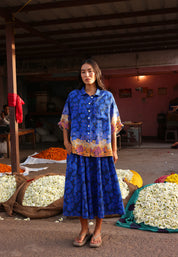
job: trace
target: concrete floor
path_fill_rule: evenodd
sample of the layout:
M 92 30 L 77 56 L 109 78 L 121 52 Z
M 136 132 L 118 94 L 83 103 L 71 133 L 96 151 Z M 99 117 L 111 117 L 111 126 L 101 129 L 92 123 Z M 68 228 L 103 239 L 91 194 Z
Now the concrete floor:
M 0 215 L 4 220 L 0 222 L 0 236 L 1 240 L 0 257 L 13 257 L 17 256 L 22 257 L 68 257 L 72 256 L 77 257 L 91 257 L 95 256 L 104 257 L 143 257 L 176 257 L 178 250 L 178 233 L 166 234 L 122 228 L 115 226 L 118 217 L 112 218 L 104 219 L 102 233 L 103 243 L 100 249 L 90 249 L 87 245 L 81 248 L 74 248 L 72 245 L 72 240 L 78 233 L 80 228 L 78 219 L 64 219 L 64 221 L 56 224 L 55 221 L 61 216 L 57 216 L 46 219 L 41 219 L 31 220 L 27 222 L 13 219 L 18 215 L 14 214 L 13 217 L 8 217 L 4 211 Z M 119 153 L 119 159 L 115 168 L 126 169 L 131 169 L 136 171 L 142 176 L 144 185 L 151 183 L 160 176 L 174 172 L 178 172 L 178 149 L 171 149 L 171 143 L 144 143 L 139 147 L 123 147 Z M 48 172 L 65 173 L 66 164 L 42 164 L 31 166 L 36 167 L 48 166 L 47 170 L 39 172 L 41 174 Z M 20 149 L 20 158 L 22 161 L 35 150 L 27 145 Z M 37 152 L 54 145 L 37 145 Z M 2 163 L 10 164 L 10 159 L 5 158 L 0 161 Z M 31 171 L 30 176 L 33 177 L 38 174 Z M 91 231 L 94 226 L 90 226 Z

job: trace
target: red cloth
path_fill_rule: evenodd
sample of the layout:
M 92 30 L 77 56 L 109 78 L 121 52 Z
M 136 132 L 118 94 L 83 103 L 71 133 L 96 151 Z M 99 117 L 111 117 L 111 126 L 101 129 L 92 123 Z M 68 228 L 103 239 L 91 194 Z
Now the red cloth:
M 176 173 L 170 173 L 172 174 L 162 176 L 155 180 L 154 183 L 164 183 L 166 178 L 171 175 Z
M 13 93 L 9 93 L 8 96 L 8 105 L 11 107 L 15 107 L 16 109 L 16 119 L 17 123 L 22 123 L 23 119 L 23 112 L 22 105 L 26 103 L 21 99 L 19 95 Z
M 154 183 L 164 183 L 165 179 L 170 175 L 165 175 L 163 176 L 162 176 L 155 180 Z

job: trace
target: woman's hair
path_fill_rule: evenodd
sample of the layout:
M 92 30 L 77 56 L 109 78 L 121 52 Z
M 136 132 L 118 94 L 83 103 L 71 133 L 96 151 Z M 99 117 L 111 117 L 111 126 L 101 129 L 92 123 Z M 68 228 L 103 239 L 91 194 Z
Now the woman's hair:
M 100 69 L 96 61 L 92 59 L 86 59 L 86 60 L 82 62 L 81 67 L 85 64 L 87 64 L 91 65 L 95 73 L 96 77 L 96 87 L 102 90 L 105 90 L 105 88 L 104 84 L 102 80 L 102 74 Z M 80 88 L 84 87 L 85 85 L 81 77 L 81 69 L 80 67 L 79 76 L 78 75 L 79 79 Z

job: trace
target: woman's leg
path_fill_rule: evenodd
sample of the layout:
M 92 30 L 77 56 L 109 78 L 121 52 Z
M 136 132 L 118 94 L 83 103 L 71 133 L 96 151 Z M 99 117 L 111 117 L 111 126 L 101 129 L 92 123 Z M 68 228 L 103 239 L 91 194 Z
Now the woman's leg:
M 81 230 L 79 236 L 74 240 L 79 243 L 83 241 L 85 237 L 88 232 L 89 228 L 88 230 L 88 219 L 84 219 L 81 217 L 80 216 Z
M 101 228 L 103 219 L 96 217 L 96 223 L 95 228 L 92 239 L 91 240 L 91 244 L 97 244 L 101 242 Z

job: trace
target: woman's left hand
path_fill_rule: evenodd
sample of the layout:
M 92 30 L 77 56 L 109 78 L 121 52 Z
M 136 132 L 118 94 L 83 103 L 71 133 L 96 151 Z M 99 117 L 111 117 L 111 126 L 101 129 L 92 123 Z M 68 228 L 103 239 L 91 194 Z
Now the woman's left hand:
M 117 151 L 113 151 L 113 155 L 114 163 L 116 163 L 118 159 L 118 156 Z

